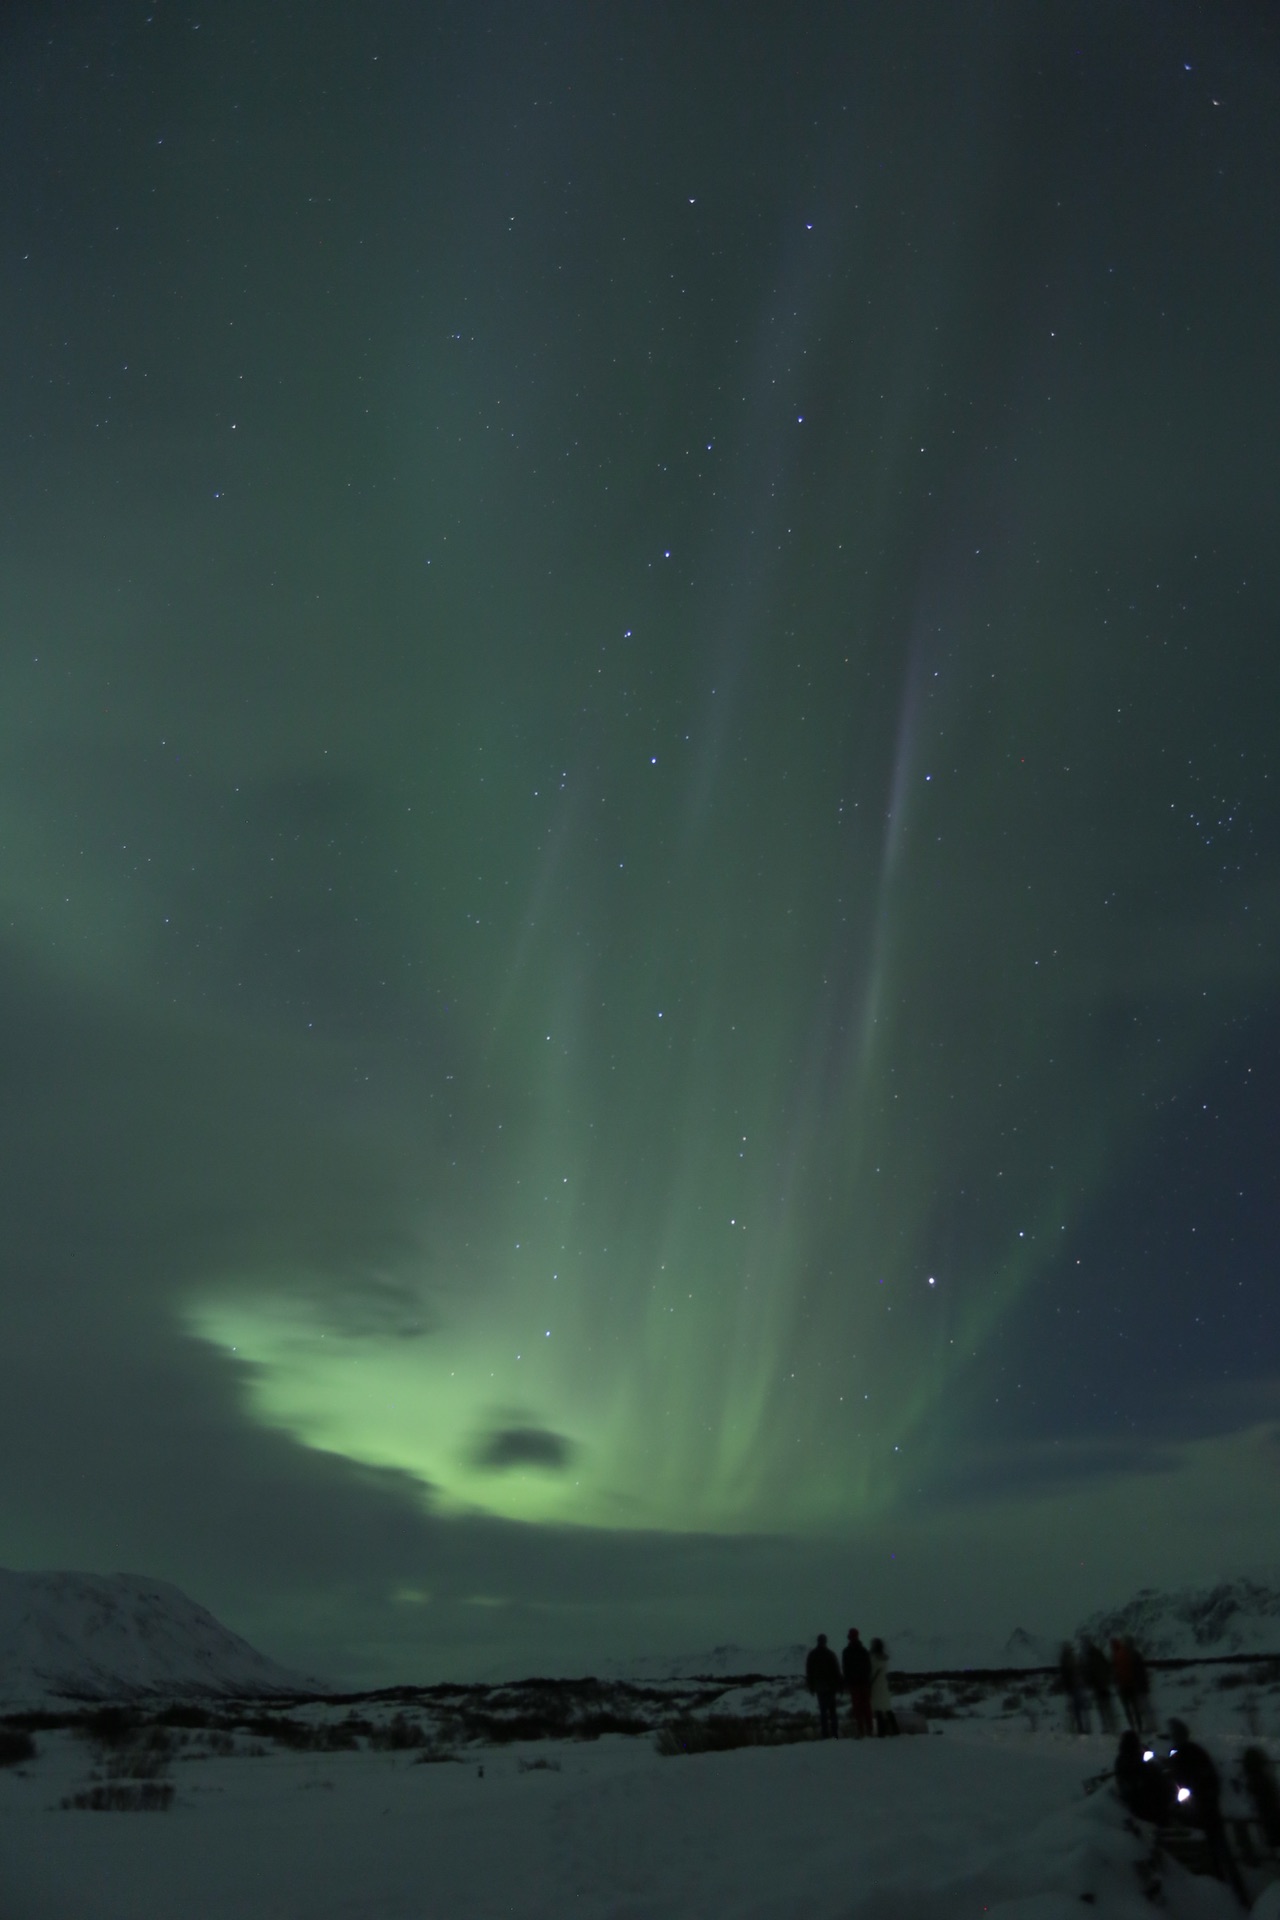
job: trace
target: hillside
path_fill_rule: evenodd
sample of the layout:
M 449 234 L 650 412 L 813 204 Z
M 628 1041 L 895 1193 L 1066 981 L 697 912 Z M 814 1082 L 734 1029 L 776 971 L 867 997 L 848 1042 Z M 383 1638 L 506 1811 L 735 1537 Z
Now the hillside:
M 1167 1592 L 1146 1588 L 1122 1607 L 1094 1614 L 1082 1624 L 1080 1632 L 1104 1645 L 1112 1636 L 1129 1635 L 1151 1658 L 1203 1658 L 1221 1655 L 1280 1652 L 1280 1588 L 1256 1578 L 1243 1577 L 1207 1588 L 1189 1588 Z
M 0 1702 L 8 1706 L 72 1700 L 124 1699 L 159 1694 L 243 1695 L 290 1693 L 316 1685 L 266 1658 L 171 1584 L 139 1575 L 0 1571 Z

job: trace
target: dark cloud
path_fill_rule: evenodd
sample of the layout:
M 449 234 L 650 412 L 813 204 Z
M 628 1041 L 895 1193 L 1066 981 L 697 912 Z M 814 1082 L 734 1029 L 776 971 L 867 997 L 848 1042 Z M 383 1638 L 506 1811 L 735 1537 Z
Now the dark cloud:
M 576 1450 L 572 1442 L 562 1435 L 543 1428 L 523 1425 L 500 1427 L 484 1437 L 474 1450 L 476 1463 L 487 1470 L 498 1472 L 518 1467 L 531 1466 L 555 1472 L 565 1471 L 572 1464 Z
M 1077 1442 L 1019 1443 L 997 1448 L 982 1444 L 969 1449 L 959 1445 L 949 1463 L 936 1472 L 931 1496 L 945 1502 L 1050 1493 L 1100 1482 L 1166 1475 L 1175 1472 L 1180 1461 L 1176 1447 L 1153 1439 L 1128 1437 L 1115 1439 L 1100 1438 Z

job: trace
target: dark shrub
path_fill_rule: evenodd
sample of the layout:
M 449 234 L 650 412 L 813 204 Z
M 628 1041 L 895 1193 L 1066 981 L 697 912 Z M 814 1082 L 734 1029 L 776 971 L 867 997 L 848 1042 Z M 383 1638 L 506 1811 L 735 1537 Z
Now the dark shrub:
M 33 1760 L 36 1756 L 37 1749 L 31 1734 L 24 1729 L 0 1727 L 0 1766 L 10 1766 Z
M 116 1783 L 93 1787 L 64 1798 L 60 1804 L 63 1810 L 124 1811 L 166 1811 L 172 1806 L 174 1787 L 168 1782 L 146 1781 L 134 1783 Z
M 142 1717 L 136 1709 L 117 1705 L 107 1705 L 87 1713 L 81 1723 L 81 1730 L 89 1738 L 106 1747 L 118 1747 L 132 1742 L 142 1726 Z
M 174 1703 L 157 1716 L 159 1724 L 169 1727 L 184 1729 L 204 1729 L 216 1724 L 215 1716 L 207 1709 L 193 1704 Z
M 134 1742 L 108 1749 L 105 1764 L 106 1775 L 113 1780 L 127 1779 L 149 1781 L 158 1779 L 168 1772 L 173 1748 L 172 1737 L 162 1729 L 154 1728 Z
M 358 1749 L 360 1734 L 372 1732 L 370 1723 L 350 1716 L 344 1721 L 332 1724 L 304 1722 L 285 1715 L 256 1715 L 239 1723 L 244 1731 L 261 1739 L 273 1741 L 291 1750 L 325 1752 Z
M 586 1740 L 594 1740 L 605 1734 L 618 1734 L 633 1735 L 652 1731 L 652 1722 L 633 1715 L 627 1715 L 605 1710 L 585 1714 L 570 1730 L 575 1738 Z
M 815 1733 L 809 1715 L 757 1717 L 726 1715 L 672 1722 L 658 1731 L 655 1743 L 657 1752 L 666 1757 L 733 1750 L 744 1747 L 795 1744 L 814 1739 Z
M 504 1716 L 468 1712 L 459 1716 L 456 1729 L 464 1738 L 498 1745 L 565 1737 L 568 1730 L 565 1716 L 561 1711 L 550 1715 L 528 1712 Z
M 371 1726 L 368 1736 L 369 1747 L 382 1750 L 402 1751 L 420 1748 L 427 1744 L 427 1735 L 419 1724 L 410 1720 L 404 1713 L 399 1713 L 389 1722 L 381 1726 Z

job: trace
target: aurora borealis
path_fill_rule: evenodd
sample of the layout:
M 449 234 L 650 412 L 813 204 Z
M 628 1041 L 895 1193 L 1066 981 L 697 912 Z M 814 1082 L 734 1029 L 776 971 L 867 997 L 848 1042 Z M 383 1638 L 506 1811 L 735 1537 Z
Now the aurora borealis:
M 1280 883 L 1275 416 L 1279 44 L 1245 9 L 1156 4 L 690 7 L 99 5 L 23 8 L 3 27 L 5 430 L 1 672 L 7 1564 L 134 1566 L 173 1579 L 290 1658 L 382 1678 L 808 1632 L 814 1607 L 1045 1625 L 1144 1583 L 1229 1573 L 1274 1555 L 1280 1321 L 1274 1157 Z

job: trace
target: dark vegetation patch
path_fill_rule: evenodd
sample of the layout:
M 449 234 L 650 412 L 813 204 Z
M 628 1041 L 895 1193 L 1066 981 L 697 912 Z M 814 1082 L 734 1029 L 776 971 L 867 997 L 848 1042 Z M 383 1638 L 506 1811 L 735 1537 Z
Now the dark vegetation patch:
M 173 1803 L 174 1789 L 171 1783 L 155 1781 L 99 1784 L 63 1798 L 60 1804 L 63 1810 L 114 1811 L 126 1812 L 139 1811 L 167 1812 Z
M 427 1745 L 429 1740 L 428 1731 L 417 1721 L 412 1720 L 402 1711 L 385 1724 L 373 1726 L 368 1737 L 368 1744 L 373 1748 L 390 1751 L 405 1751 L 419 1749 Z
M 161 1711 L 156 1717 L 159 1724 L 167 1727 L 194 1730 L 208 1729 L 219 1724 L 215 1714 L 210 1708 L 192 1703 L 174 1703 Z
M 916 1710 L 931 1720 L 957 1718 L 960 1711 L 952 1697 L 939 1688 L 935 1688 L 919 1696 L 914 1703 Z
M 0 1766 L 11 1766 L 34 1760 L 37 1752 L 36 1744 L 30 1732 L 24 1729 L 0 1726 Z
M 174 1744 L 163 1729 L 152 1729 L 149 1736 L 144 1735 L 131 1745 L 112 1748 L 106 1751 L 102 1764 L 103 1771 L 108 1779 L 155 1780 L 167 1773 L 173 1756 Z
M 284 1714 L 261 1714 L 247 1717 L 236 1723 L 237 1730 L 262 1740 L 268 1740 L 291 1751 L 324 1752 L 354 1751 L 359 1748 L 361 1735 L 370 1732 L 370 1723 L 351 1715 L 340 1721 L 303 1721 Z
M 817 1734 L 810 1715 L 792 1713 L 769 1715 L 715 1715 L 671 1721 L 657 1731 L 655 1744 L 658 1754 L 668 1757 L 727 1751 L 748 1747 L 776 1746 L 813 1740 Z
M 1264 1659 L 1222 1673 L 1213 1680 L 1216 1690 L 1227 1691 L 1247 1687 L 1265 1687 L 1280 1684 L 1280 1659 Z
M 317 1753 L 374 1751 L 411 1756 L 422 1765 L 448 1763 L 479 1747 L 595 1740 L 606 1736 L 656 1737 L 664 1753 L 691 1753 L 806 1740 L 817 1733 L 817 1714 L 799 1675 L 699 1675 L 650 1683 L 541 1676 L 494 1685 L 450 1682 L 340 1694 L 83 1703 L 0 1718 L 0 1741 L 15 1741 L 12 1764 L 35 1753 L 23 1743 L 39 1731 L 70 1730 L 95 1748 L 97 1768 L 90 1785 L 122 1786 L 160 1780 L 172 1759 L 193 1760 L 287 1751 Z M 977 1712 L 1026 1715 L 1031 1724 L 1058 1699 L 1056 1669 L 998 1668 L 890 1674 L 890 1685 L 898 1704 L 938 1724 Z M 1212 1669 L 1197 1678 L 1240 1696 L 1241 1710 L 1255 1734 L 1252 1690 L 1280 1686 L 1280 1657 L 1252 1655 L 1200 1662 L 1150 1663 Z
M 122 1747 L 132 1742 L 137 1736 L 144 1723 L 143 1715 L 133 1706 L 106 1705 L 93 1710 L 80 1717 L 79 1730 L 83 1736 L 105 1748 Z

